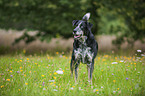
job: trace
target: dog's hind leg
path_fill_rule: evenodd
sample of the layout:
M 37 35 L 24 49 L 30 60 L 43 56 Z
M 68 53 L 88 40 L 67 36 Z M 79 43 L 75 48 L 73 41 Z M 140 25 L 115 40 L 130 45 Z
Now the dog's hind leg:
M 87 65 L 88 73 L 88 77 L 89 81 L 91 84 L 92 86 L 92 75 L 94 68 L 94 60 L 93 62 Z

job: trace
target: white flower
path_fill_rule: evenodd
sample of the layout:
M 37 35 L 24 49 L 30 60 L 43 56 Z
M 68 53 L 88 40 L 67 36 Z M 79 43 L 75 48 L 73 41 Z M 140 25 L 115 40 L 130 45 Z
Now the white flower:
M 53 89 L 53 91 L 57 91 L 59 90 Z
M 49 80 L 49 82 L 55 82 L 55 80 Z
M 56 72 L 56 73 L 61 74 L 63 74 L 63 71 L 59 70 L 57 71 Z
M 137 50 L 137 52 L 142 52 L 142 50 Z
M 118 62 L 112 62 L 112 64 L 118 64 Z
M 117 91 L 113 91 L 114 95 L 116 92 Z
M 103 89 L 103 86 L 100 87 Z
M 84 90 L 80 88 L 82 87 L 79 87 L 79 90 L 82 90 Z
M 73 90 L 75 88 L 72 87 L 69 89 Z
M 124 60 L 120 60 L 120 62 L 124 62 Z

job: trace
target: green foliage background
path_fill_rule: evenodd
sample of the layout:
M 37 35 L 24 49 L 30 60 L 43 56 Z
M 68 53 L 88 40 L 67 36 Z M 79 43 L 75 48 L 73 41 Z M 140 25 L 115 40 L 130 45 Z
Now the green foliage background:
M 84 14 L 88 12 L 92 13 L 91 14 L 90 22 L 94 25 L 92 30 L 93 34 L 113 34 L 117 35 L 117 40 L 113 42 L 116 44 L 120 44 L 126 40 L 131 43 L 139 39 L 143 41 L 145 34 L 145 1 L 141 0 L 120 0 L 122 1 L 114 0 L 61 0 L 56 1 L 52 0 L 0 0 L 0 28 L 7 29 L 12 29 L 21 30 L 25 29 L 27 30 L 22 37 L 16 39 L 16 42 L 19 42 L 21 40 L 25 40 L 27 44 L 28 43 L 38 38 L 42 41 L 47 40 L 45 41 L 50 41 L 52 37 L 57 37 L 61 36 L 65 38 L 68 38 L 72 36 L 72 31 L 73 29 L 71 21 L 77 19 L 81 19 Z M 28 33 L 29 30 L 38 30 L 37 34 L 31 37 Z M 127 39 L 123 38 L 127 37 Z

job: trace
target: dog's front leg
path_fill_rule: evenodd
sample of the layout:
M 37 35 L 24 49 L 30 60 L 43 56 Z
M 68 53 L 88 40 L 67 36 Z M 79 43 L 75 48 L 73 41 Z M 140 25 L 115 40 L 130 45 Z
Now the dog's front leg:
M 78 61 L 75 65 L 75 82 L 77 82 L 78 74 L 78 69 L 79 63 Z
M 73 77 L 73 72 L 74 68 L 75 60 L 73 60 L 73 57 L 70 64 L 71 73 L 71 77 Z
M 88 74 L 88 78 L 91 85 L 92 85 L 92 75 L 94 67 L 94 63 L 93 62 L 89 64 L 87 64 Z

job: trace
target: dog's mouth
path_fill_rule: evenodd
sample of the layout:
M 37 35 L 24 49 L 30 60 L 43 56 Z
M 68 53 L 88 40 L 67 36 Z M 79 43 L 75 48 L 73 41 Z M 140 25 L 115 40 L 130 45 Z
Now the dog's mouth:
M 79 38 L 83 35 L 74 35 L 74 38 Z

